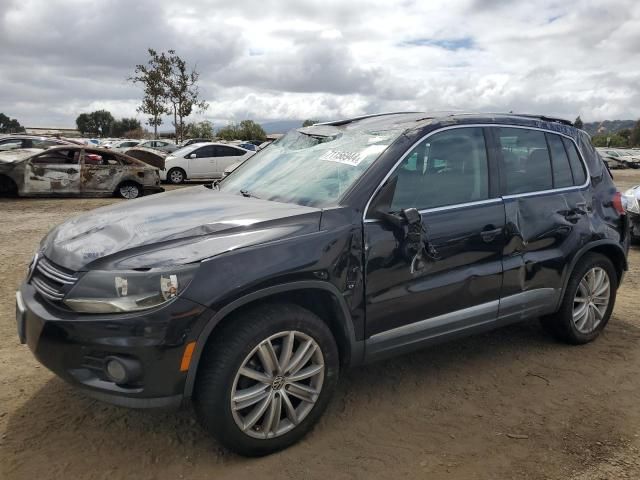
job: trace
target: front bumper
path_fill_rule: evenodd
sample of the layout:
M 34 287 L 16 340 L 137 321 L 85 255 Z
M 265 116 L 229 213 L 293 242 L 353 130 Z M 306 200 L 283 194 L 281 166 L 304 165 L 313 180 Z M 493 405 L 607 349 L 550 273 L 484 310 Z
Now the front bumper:
M 179 406 L 183 401 L 187 371 L 181 371 L 181 364 L 187 343 L 194 341 L 212 314 L 207 308 L 183 298 L 179 297 L 167 305 L 148 311 L 125 314 L 93 315 L 79 314 L 62 309 L 41 298 L 31 285 L 24 283 L 16 295 L 16 318 L 19 336 L 22 342 L 27 344 L 37 360 L 67 382 L 81 388 L 90 396 L 118 405 L 138 408 Z M 109 379 L 105 371 L 106 359 L 113 357 L 131 359 L 138 363 L 141 368 L 139 376 L 129 384 L 119 385 Z

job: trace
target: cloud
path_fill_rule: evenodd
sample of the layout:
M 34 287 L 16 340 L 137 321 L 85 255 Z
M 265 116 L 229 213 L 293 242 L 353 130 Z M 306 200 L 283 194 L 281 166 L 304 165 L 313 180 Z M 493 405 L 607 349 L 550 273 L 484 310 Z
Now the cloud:
M 78 113 L 104 107 L 117 116 L 136 116 L 141 90 L 126 81 L 136 64 L 146 62 L 146 48 L 174 49 L 201 72 L 201 92 L 211 106 L 207 113 L 192 119 L 208 118 L 220 123 L 251 118 L 258 120 L 343 117 L 383 111 L 414 110 L 512 111 L 564 116 L 571 119 L 580 114 L 584 120 L 640 118 L 640 3 L 632 0 L 559 2 L 552 0 L 533 2 L 507 2 L 503 0 L 435 0 L 430 2 L 341 0 L 306 1 L 284 0 L 193 1 L 184 5 L 166 0 L 114 1 L 82 0 L 5 0 L 0 8 L 0 103 L 3 112 L 30 126 L 72 126 Z

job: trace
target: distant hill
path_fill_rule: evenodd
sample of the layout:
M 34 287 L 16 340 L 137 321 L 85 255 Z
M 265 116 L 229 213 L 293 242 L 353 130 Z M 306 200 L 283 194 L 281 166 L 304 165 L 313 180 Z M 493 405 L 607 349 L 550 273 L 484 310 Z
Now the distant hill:
M 584 123 L 583 129 L 591 135 L 611 133 L 614 133 L 624 129 L 632 129 L 637 121 L 633 120 L 606 120 L 601 122 L 594 122 Z
M 273 121 L 269 122 L 261 123 L 262 128 L 264 129 L 267 134 L 276 134 L 285 133 L 292 129 L 301 127 L 304 120 L 283 120 L 279 121 Z

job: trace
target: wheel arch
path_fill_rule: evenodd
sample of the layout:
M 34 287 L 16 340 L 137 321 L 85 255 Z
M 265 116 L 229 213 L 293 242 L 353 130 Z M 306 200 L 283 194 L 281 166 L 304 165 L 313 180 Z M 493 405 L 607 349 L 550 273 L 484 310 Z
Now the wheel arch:
M 4 183 L 10 188 L 6 193 L 9 195 L 19 195 L 19 188 L 17 182 L 9 175 L 4 173 L 0 173 L 0 184 Z M 2 192 L 0 189 L 0 195 Z
M 303 281 L 294 283 L 284 284 L 265 288 L 246 295 L 230 303 L 218 311 L 207 323 L 198 337 L 185 384 L 185 398 L 191 397 L 194 387 L 200 359 L 209 341 L 216 332 L 216 328 L 231 318 L 231 315 L 244 309 L 251 308 L 263 303 L 284 302 L 297 304 L 309 310 L 321 318 L 328 325 L 334 336 L 339 350 L 341 366 L 353 365 L 361 362 L 364 355 L 364 342 L 356 340 L 355 331 L 349 309 L 344 298 L 336 287 L 331 284 L 320 281 Z
M 140 182 L 131 178 L 132 177 L 129 177 L 122 179 L 117 185 L 113 192 L 114 197 L 119 195 L 119 191 L 122 186 L 126 184 L 133 184 L 137 185 L 140 190 L 140 192 L 139 196 L 143 196 L 144 190 L 144 185 Z
M 573 258 L 565 272 L 562 284 L 562 288 L 556 308 L 559 308 L 565 293 L 570 277 L 579 261 L 588 253 L 598 253 L 603 255 L 611 260 L 616 270 L 618 283 L 619 284 L 624 273 L 628 268 L 627 258 L 623 247 L 619 244 L 611 240 L 598 240 L 582 247 Z

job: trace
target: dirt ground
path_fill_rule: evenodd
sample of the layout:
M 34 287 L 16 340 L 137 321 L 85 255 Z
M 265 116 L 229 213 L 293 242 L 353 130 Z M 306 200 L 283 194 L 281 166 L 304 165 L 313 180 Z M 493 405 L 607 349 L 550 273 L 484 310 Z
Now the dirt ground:
M 128 410 L 89 399 L 38 364 L 26 346 L 18 344 L 14 316 L 14 291 L 22 279 L 39 240 L 51 227 L 78 213 L 121 200 L 111 199 L 76 199 L 34 200 L 0 200 L 0 244 L 2 248 L 0 275 L 5 286 L 0 295 L 0 479 L 221 479 L 294 478 L 312 479 L 373 478 L 484 479 L 569 479 L 580 480 L 640 478 L 640 319 L 636 316 L 640 308 L 640 248 L 631 248 L 629 272 L 620 290 L 611 322 L 602 337 L 588 346 L 572 347 L 556 343 L 543 333 L 537 322 L 513 326 L 402 357 L 345 372 L 334 399 L 322 421 L 304 441 L 283 452 L 261 459 L 245 459 L 227 452 L 204 434 L 187 408 L 181 411 Z M 622 171 L 614 173 L 621 190 L 640 181 L 640 171 Z

